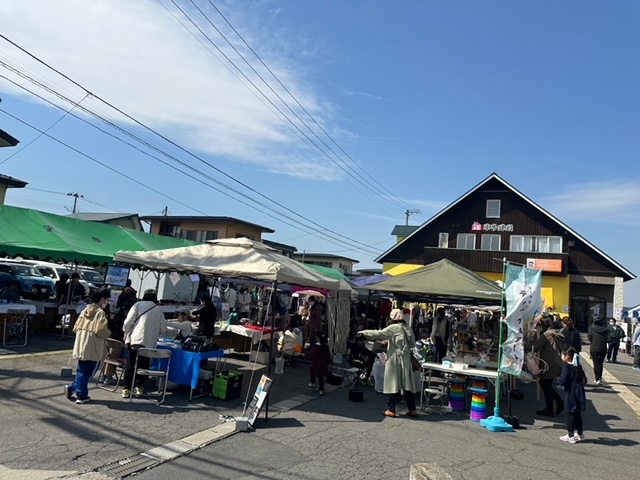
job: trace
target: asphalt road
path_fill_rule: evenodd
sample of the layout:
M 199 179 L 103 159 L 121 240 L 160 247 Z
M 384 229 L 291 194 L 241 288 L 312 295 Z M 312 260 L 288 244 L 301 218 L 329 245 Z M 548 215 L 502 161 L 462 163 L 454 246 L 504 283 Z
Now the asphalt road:
M 559 442 L 558 437 L 564 434 L 564 414 L 550 420 L 537 418 L 532 415 L 539 405 L 535 398 L 535 386 L 531 384 L 522 386 L 526 400 L 514 402 L 513 409 L 525 428 L 512 433 L 491 433 L 468 419 L 468 415 L 424 416 L 417 420 L 384 418 L 381 414 L 385 404 L 382 396 L 366 390 L 364 404 L 355 404 L 347 401 L 347 391 L 339 391 L 281 415 L 250 433 L 241 433 L 143 473 L 138 478 L 160 480 L 184 477 L 191 479 L 275 479 L 308 480 L 333 479 L 407 479 L 411 464 L 427 462 L 439 464 L 453 479 L 467 480 L 558 479 L 634 479 L 639 477 L 640 418 L 608 385 L 587 387 L 588 409 L 585 415 L 586 442 L 574 445 Z M 625 365 L 620 365 L 626 374 L 633 371 Z M 640 376 L 630 377 L 636 384 Z

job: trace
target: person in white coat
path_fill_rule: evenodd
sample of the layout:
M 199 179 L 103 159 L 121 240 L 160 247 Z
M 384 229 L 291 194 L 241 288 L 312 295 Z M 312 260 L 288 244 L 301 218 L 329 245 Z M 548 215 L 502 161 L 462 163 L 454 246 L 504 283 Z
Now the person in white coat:
M 160 334 L 166 333 L 167 322 L 162 311 L 157 306 L 157 296 L 154 290 L 146 290 L 142 300 L 131 307 L 123 325 L 125 344 L 128 350 L 128 360 L 125 373 L 125 384 L 122 394 L 122 398 L 128 398 L 132 387 L 133 373 L 139 348 L 156 348 Z M 147 378 L 143 376 L 137 376 L 134 395 L 138 396 L 144 394 L 144 384 Z M 141 356 L 138 367 L 144 369 L 149 369 L 149 359 Z
M 363 330 L 356 334 L 370 340 L 388 340 L 387 361 L 385 366 L 384 385 L 383 393 L 388 396 L 387 403 L 387 409 L 383 414 L 389 417 L 397 417 L 396 410 L 396 404 L 403 390 L 408 410 L 405 414 L 410 417 L 417 417 L 414 393 L 417 389 L 411 360 L 412 350 L 416 344 L 413 332 L 405 323 L 402 309 L 393 309 L 390 315 L 390 325 L 382 330 Z

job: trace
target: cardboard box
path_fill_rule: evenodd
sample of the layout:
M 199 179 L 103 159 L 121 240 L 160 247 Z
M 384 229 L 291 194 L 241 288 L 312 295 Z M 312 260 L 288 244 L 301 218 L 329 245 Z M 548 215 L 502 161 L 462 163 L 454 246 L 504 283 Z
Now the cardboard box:
M 269 364 L 269 352 L 262 352 L 254 351 L 252 350 L 250 354 L 250 361 L 258 363 L 258 364 L 267 365 Z

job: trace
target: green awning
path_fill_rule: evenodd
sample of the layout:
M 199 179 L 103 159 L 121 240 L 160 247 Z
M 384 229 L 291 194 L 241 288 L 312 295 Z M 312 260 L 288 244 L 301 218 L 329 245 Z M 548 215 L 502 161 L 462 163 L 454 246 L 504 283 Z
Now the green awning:
M 38 211 L 4 205 L 0 205 L 0 256 L 17 257 L 57 262 L 102 265 L 112 262 L 116 251 L 147 251 L 196 245 L 194 242 L 170 237 L 155 235 L 116 226 L 84 221 Z
M 460 266 L 446 259 L 437 262 L 366 287 L 370 290 L 393 293 L 403 299 L 446 304 L 456 303 L 474 305 L 501 305 L 502 290 L 497 284 L 474 272 Z
M 338 280 L 343 280 L 350 283 L 352 281 L 348 277 L 338 270 L 333 268 L 310 264 L 305 263 L 306 266 L 330 278 Z

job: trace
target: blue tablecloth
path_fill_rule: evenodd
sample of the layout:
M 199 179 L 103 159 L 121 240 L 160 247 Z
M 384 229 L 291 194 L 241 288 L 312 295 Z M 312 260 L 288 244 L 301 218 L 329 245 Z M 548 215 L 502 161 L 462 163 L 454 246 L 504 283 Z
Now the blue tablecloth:
M 196 388 L 198 380 L 198 376 L 200 371 L 200 361 L 212 358 L 220 358 L 224 356 L 224 349 L 216 350 L 200 353 L 196 352 L 184 351 L 180 347 L 158 344 L 157 348 L 170 350 L 172 354 L 169 372 L 169 380 L 174 383 L 186 386 L 191 386 L 191 388 Z M 163 369 L 166 366 L 162 365 Z

